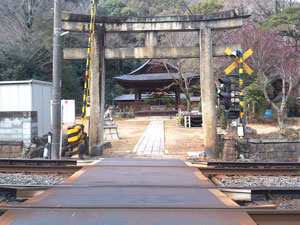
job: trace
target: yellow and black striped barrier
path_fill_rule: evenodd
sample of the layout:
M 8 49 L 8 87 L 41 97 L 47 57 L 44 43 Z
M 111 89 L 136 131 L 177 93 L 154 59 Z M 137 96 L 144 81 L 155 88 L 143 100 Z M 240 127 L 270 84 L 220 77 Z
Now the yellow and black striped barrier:
M 71 144 L 72 148 L 72 158 L 79 158 L 81 157 L 80 148 L 80 144 L 84 144 L 84 129 L 83 125 L 73 125 L 68 127 L 67 135 L 68 141 Z

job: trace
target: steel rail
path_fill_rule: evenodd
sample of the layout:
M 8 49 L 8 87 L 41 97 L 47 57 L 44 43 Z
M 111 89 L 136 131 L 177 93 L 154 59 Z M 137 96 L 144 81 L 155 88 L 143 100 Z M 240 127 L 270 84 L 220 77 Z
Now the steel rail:
M 221 190 L 225 189 L 244 190 L 248 190 L 255 193 L 272 192 L 280 194 L 281 193 L 289 194 L 289 192 L 292 194 L 300 194 L 300 187 L 296 186 L 297 187 L 279 187 L 275 186 L 271 187 L 259 186 L 254 187 L 250 186 L 213 186 L 205 185 L 207 186 L 189 185 L 161 185 L 118 185 L 96 184 L 69 184 L 47 185 L 34 185 L 12 184 L 0 184 L 0 191 L 9 189 L 32 190 L 46 190 L 52 188 L 64 188 L 62 189 L 71 188 L 178 188 L 189 189 L 193 188 L 202 189 L 217 189 Z
M 3 173 L 73 173 L 81 169 L 84 166 L 70 165 L 61 166 L 57 166 L 51 165 L 53 166 L 45 165 L 0 165 L 0 172 Z
M 229 168 L 209 167 L 196 167 L 205 175 L 222 175 L 220 174 L 227 175 L 300 175 L 300 168 Z
M 260 167 L 267 168 L 282 167 L 286 168 L 290 167 L 295 168 L 300 168 L 300 162 L 247 162 L 227 161 L 195 161 L 191 163 L 197 165 L 202 165 L 218 167 L 234 167 L 234 168 L 238 167 L 238 168 L 242 167 L 246 167 L 248 168 L 253 167 L 255 168 Z
M 0 165 L 34 165 L 38 166 L 42 165 L 57 166 L 76 165 L 77 165 L 77 161 L 76 160 L 66 159 L 61 160 L 43 159 L 25 159 L 7 158 L 0 158 Z
M 151 168 L 155 167 L 160 168 L 196 168 L 194 167 L 190 167 L 186 165 L 179 166 L 177 165 L 129 165 L 131 164 L 125 165 L 121 165 L 105 164 L 94 164 L 92 165 L 83 165 L 86 167 L 99 167 L 108 168 L 115 167 L 134 168 Z
M 0 210 L 12 210 L 10 209 L 17 210 L 21 209 L 24 210 L 32 209 L 39 210 L 199 210 L 212 211 L 216 211 L 245 212 L 260 213 L 265 209 L 269 209 L 269 210 L 264 212 L 265 213 L 270 211 L 270 207 L 265 207 L 264 205 L 252 206 L 237 206 L 233 207 L 224 205 L 223 207 L 212 207 L 204 206 L 206 207 L 190 206 L 177 206 L 163 205 L 159 206 L 143 205 L 134 206 L 130 205 L 119 205 L 117 206 L 113 205 L 109 205 L 79 206 L 81 205 L 73 206 L 58 206 L 36 205 L 14 205 L 2 204 L 0 206 Z M 283 211 L 288 211 L 289 213 L 298 214 L 300 215 L 300 210 L 280 210 Z M 275 208 L 274 211 L 278 211 Z
M 277 192 L 284 191 L 289 191 L 293 192 L 298 190 L 300 195 L 300 187 L 298 186 L 289 186 L 285 187 L 273 186 L 221 186 L 205 185 L 207 186 L 196 185 L 142 185 L 118 185 L 112 184 L 114 185 L 104 184 L 69 184 L 47 185 L 34 185 L 12 184 L 0 184 L 0 191 L 1 193 L 1 189 L 39 189 L 62 188 L 95 188 L 99 187 L 108 188 L 106 187 L 113 188 L 184 188 L 189 189 L 193 188 L 202 189 L 233 189 L 240 190 L 263 191 L 279 191 Z

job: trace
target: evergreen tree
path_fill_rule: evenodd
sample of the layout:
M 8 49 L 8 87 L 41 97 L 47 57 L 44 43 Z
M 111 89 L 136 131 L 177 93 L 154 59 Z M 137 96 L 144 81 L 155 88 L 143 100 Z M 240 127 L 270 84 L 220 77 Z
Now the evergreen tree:
M 296 6 L 288 8 L 287 8 L 282 11 L 282 12 L 278 14 L 273 16 L 269 19 L 264 22 L 265 27 L 266 27 L 275 31 L 279 33 L 280 35 L 292 38 L 294 41 L 294 45 L 296 49 L 297 52 L 298 48 L 298 43 L 300 39 L 300 6 Z

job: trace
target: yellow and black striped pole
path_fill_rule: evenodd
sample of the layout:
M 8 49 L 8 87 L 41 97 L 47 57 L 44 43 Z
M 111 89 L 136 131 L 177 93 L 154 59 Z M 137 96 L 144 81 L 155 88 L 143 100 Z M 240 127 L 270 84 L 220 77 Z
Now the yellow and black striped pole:
M 239 87 L 239 114 L 240 123 L 238 129 L 238 134 L 242 139 L 245 135 L 246 129 L 246 104 L 244 104 L 244 79 L 243 81 L 244 69 L 250 76 L 253 72 L 253 71 L 245 62 L 246 59 L 250 57 L 253 53 L 252 49 L 248 49 L 244 54 L 241 49 L 232 51 L 228 48 L 224 51 L 227 55 L 235 58 L 233 63 L 227 67 L 224 71 L 227 75 L 228 75 L 238 67 Z
M 81 123 L 82 125 L 86 123 L 86 111 L 88 102 L 89 90 L 89 84 L 91 71 L 92 49 L 93 37 L 94 33 L 94 29 L 96 10 L 96 6 L 94 0 L 91 0 L 91 16 L 90 20 L 89 33 L 88 48 L 86 64 L 85 77 L 84 88 L 83 99 L 82 108 Z
M 240 138 L 243 138 L 245 134 L 245 127 L 246 123 L 245 118 L 245 112 L 244 95 L 244 83 L 243 76 L 244 72 L 243 63 L 243 59 L 241 58 L 239 58 L 239 64 L 238 68 L 239 74 L 239 102 L 240 120 L 240 124 L 239 126 L 241 130 L 242 128 L 242 132 L 240 132 Z

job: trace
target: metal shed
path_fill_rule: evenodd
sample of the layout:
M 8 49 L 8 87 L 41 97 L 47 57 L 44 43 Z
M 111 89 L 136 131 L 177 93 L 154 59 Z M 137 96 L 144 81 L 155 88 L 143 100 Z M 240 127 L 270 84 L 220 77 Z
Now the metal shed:
M 50 107 L 51 103 L 52 83 L 43 81 L 35 80 L 25 80 L 21 81 L 0 81 L 0 111 L 37 111 L 38 123 L 38 136 L 42 136 L 51 130 L 51 116 Z

